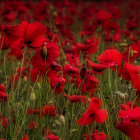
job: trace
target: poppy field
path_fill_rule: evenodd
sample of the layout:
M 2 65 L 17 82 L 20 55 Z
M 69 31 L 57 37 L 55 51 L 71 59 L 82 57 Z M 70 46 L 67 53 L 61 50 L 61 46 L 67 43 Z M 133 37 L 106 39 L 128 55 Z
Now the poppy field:
M 38 1 L 7 0 L 5 1 L 0 1 L 0 140 L 140 140 L 140 9 L 140 1 L 136 0 L 130 0 L 126 1 L 122 0 L 110 1 L 85 1 L 79 0 L 75 1 L 69 0 L 56 0 L 48 1 L 44 0 Z

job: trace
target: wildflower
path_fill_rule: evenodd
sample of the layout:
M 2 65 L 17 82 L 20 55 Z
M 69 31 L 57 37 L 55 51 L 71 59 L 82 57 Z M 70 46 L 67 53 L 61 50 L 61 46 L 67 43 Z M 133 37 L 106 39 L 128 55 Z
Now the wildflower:
M 42 44 L 47 40 L 45 36 L 45 34 L 47 30 L 46 26 L 38 22 L 34 22 L 30 24 L 26 21 L 24 21 L 19 25 L 20 27 L 21 35 L 25 44 L 29 46 L 28 47 L 34 48 L 38 48 L 41 47 Z
M 107 65 L 111 63 L 115 63 L 116 65 L 120 65 L 122 62 L 122 58 L 123 58 L 120 52 L 116 49 L 106 49 L 102 54 L 98 56 L 98 59 L 101 64 Z
M 87 100 L 86 96 L 74 95 L 63 95 L 63 97 L 67 97 L 68 100 L 72 103 L 76 102 L 85 103 L 87 102 Z
M 107 119 L 108 114 L 106 110 L 104 109 L 99 109 L 102 105 L 102 101 L 99 99 L 95 97 L 94 97 L 92 98 L 91 99 L 89 105 L 86 111 L 84 112 L 82 117 L 77 120 L 78 124 L 82 126 L 84 125 L 88 125 L 92 123 L 94 121 L 96 121 L 98 123 L 104 123 Z
M 103 132 L 99 132 L 98 130 L 94 130 L 93 133 L 89 134 L 83 134 L 83 139 L 84 140 L 84 138 L 87 138 L 85 140 L 106 140 L 108 136 Z
M 35 127 L 36 129 L 38 125 L 38 123 L 34 121 L 30 121 L 29 126 L 29 127 L 32 131 Z
M 26 133 L 23 139 L 22 137 L 20 140 L 29 140 L 28 135 Z
M 49 116 L 56 116 L 57 112 L 57 110 L 55 106 L 53 105 L 47 105 L 43 106 L 41 110 L 42 114 L 42 116 L 48 115 Z
M 75 74 L 79 74 L 78 68 L 73 66 L 69 64 L 66 64 L 63 69 L 64 73 L 65 74 L 70 75 Z
M 107 65 L 94 63 L 87 59 L 86 59 L 92 69 L 97 72 L 101 72 L 105 69 L 109 67 L 111 67 L 115 65 L 115 63 L 113 63 L 113 62 Z
M 60 136 L 56 136 L 53 134 L 49 134 L 45 137 L 46 139 L 47 140 L 49 139 L 50 140 L 60 140 L 59 137 Z
M 113 16 L 109 13 L 105 11 L 101 10 L 100 10 L 96 13 L 95 18 L 98 24 L 99 23 L 104 23 L 106 21 L 111 19 L 112 17 Z

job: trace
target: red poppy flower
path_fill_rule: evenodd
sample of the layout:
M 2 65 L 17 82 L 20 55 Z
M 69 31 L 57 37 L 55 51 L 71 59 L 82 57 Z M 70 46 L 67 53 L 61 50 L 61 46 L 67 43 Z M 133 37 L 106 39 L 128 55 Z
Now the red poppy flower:
M 78 68 L 73 66 L 69 64 L 66 64 L 63 69 L 64 73 L 65 74 L 70 75 L 75 74 L 79 74 Z
M 125 52 L 122 54 L 124 59 L 124 62 L 129 62 L 130 63 L 131 62 L 132 63 L 136 58 L 140 56 L 140 46 L 139 48 L 140 44 L 139 45 L 140 41 L 136 42 L 138 43 L 131 44 L 129 47 L 127 47 Z
M 127 110 L 136 108 L 136 105 L 135 104 L 131 102 L 127 102 L 126 104 L 122 104 L 120 105 L 121 109 L 122 110 L 127 111 Z
M 86 77 L 85 78 L 83 83 L 82 81 L 82 88 L 81 86 L 82 93 L 86 93 L 87 91 L 91 93 L 93 93 L 93 90 L 95 94 L 97 86 L 98 80 L 98 78 L 97 80 L 95 76 L 88 76 Z
M 83 53 L 89 54 L 93 54 L 93 53 L 97 52 L 97 46 L 96 42 L 92 41 L 94 42 L 88 42 L 84 45 L 82 46 L 81 44 L 81 48 L 80 48 Z
M 5 92 L 6 92 L 6 89 L 4 84 L 0 84 L 0 91 Z
M 40 110 L 38 109 L 28 109 L 27 112 L 28 115 L 34 114 L 34 115 L 38 114 L 36 115 L 40 114 Z
M 55 106 L 53 105 L 45 105 L 44 107 L 43 105 L 41 112 L 42 112 L 42 116 L 48 115 L 51 116 L 56 116 L 57 112 L 57 110 Z
M 109 11 L 113 17 L 113 19 L 117 20 L 120 19 L 121 15 L 121 11 L 120 11 L 119 7 L 117 7 L 113 4 L 114 5 L 110 5 L 107 7 Z
M 48 10 L 47 5 L 48 7 L 48 2 L 43 0 L 42 0 L 38 2 L 37 2 L 34 8 L 34 16 L 35 20 L 40 20 L 38 21 L 44 20 L 48 17 L 47 8 Z
M 30 121 L 29 126 L 29 127 L 32 131 L 35 127 L 36 129 L 38 125 L 38 123 L 34 121 Z
M 120 29 L 119 25 L 115 22 L 111 21 L 105 21 L 103 25 L 103 27 L 105 31 L 110 33 L 112 30 L 116 33 L 118 33 Z
M 97 53 L 97 47 L 99 43 L 99 40 L 94 38 L 90 38 L 92 39 L 87 39 L 85 44 L 81 44 L 77 43 L 73 44 L 76 46 L 75 50 L 76 48 L 78 52 L 79 51 L 80 53 L 80 51 L 84 54 L 90 55 L 95 53 L 96 51 Z
M 128 30 L 132 31 L 133 30 L 137 28 L 138 28 L 139 25 L 137 20 L 130 20 L 127 22 L 127 26 Z
M 131 102 L 127 102 L 129 103 L 123 104 L 121 105 L 121 109 L 118 114 L 118 118 L 122 120 L 121 121 L 115 125 L 116 129 L 120 130 L 121 131 L 131 138 L 131 140 L 136 140 L 140 138 L 140 134 L 139 136 L 140 132 L 140 107 L 136 107 L 135 103 L 134 106 Z
M 98 123 L 104 123 L 107 119 L 108 114 L 106 110 L 104 109 L 99 109 L 102 105 L 102 101 L 99 99 L 95 97 L 93 97 L 93 99 L 92 97 L 88 107 L 86 111 L 84 112 L 82 117 L 77 120 L 79 121 L 77 121 L 80 126 L 81 124 L 81 126 L 90 124 L 94 121 L 96 121 Z
M 99 132 L 98 130 L 94 130 L 94 132 L 90 134 L 83 134 L 83 140 L 108 140 L 107 139 L 108 136 L 103 132 Z M 87 139 L 85 139 L 85 138 L 86 138 Z
M 125 65 L 131 80 L 134 88 L 136 88 L 139 92 L 140 90 L 140 85 L 139 87 L 140 83 L 140 75 L 139 70 L 140 72 L 140 66 L 137 66 L 127 63 Z
M 7 128 L 9 124 L 8 119 L 9 118 L 3 118 L 2 121 L 2 126 L 5 128 Z
M 123 109 L 121 110 L 120 110 L 118 114 L 118 118 L 124 118 L 122 119 L 128 118 L 130 120 L 140 123 L 140 107 L 135 107 L 135 106 L 128 103 L 127 102 L 125 109 L 121 107 Z M 122 105 L 120 106 L 124 106 L 126 105 Z M 132 108 L 133 107 L 135 108 Z
M 72 103 L 76 102 L 85 103 L 87 102 L 87 100 L 86 96 L 74 95 L 63 95 L 63 97 L 67 97 L 68 100 Z
M 100 10 L 96 13 L 95 18 L 97 22 L 98 23 L 102 23 L 107 20 L 110 20 L 112 17 L 113 16 L 109 13 L 105 11 L 101 10 Z
M 130 120 L 126 118 L 127 119 L 124 119 L 117 124 L 115 125 L 116 129 L 120 130 L 121 131 L 125 134 L 131 138 L 131 140 L 139 140 L 140 138 L 140 134 L 139 136 L 140 132 L 140 125 L 137 124 Z
M 117 42 L 121 42 L 121 37 L 119 33 L 115 33 L 112 38 L 113 41 Z
M 20 140 L 29 140 L 28 135 L 26 133 L 23 139 L 22 137 Z
M 56 43 L 52 42 L 47 42 L 47 44 L 44 44 L 43 47 L 41 47 L 31 59 L 31 60 L 33 67 L 31 77 L 31 79 L 33 82 L 36 81 L 38 75 L 42 75 L 42 76 L 46 74 L 46 73 L 50 67 L 54 70 L 58 70 L 57 71 L 61 69 L 61 67 L 56 64 L 56 62 L 55 58 L 59 57 L 60 51 L 59 53 L 59 49 Z
M 4 92 L 0 91 L 0 101 L 2 101 L 6 102 L 7 100 L 7 94 Z
M 53 69 L 51 70 L 62 71 L 62 69 L 61 64 L 60 66 L 57 62 L 53 61 L 52 63 L 51 61 L 50 67 Z
M 56 60 L 53 59 L 59 57 L 60 54 L 58 45 L 56 43 L 52 42 L 48 42 L 43 45 L 42 46 L 31 59 L 32 64 L 34 67 L 38 67 L 38 69 L 41 65 L 43 67 L 44 65 L 44 69 L 46 66 L 46 70 L 50 67 L 50 63 Z
M 76 67 L 81 65 L 81 63 L 79 59 L 79 56 L 78 56 L 74 54 L 66 54 L 67 57 L 67 61 L 71 64 L 75 66 L 76 66 Z
M 10 56 L 14 56 L 17 58 L 15 59 L 21 60 L 23 56 L 22 48 L 25 48 L 25 46 L 21 40 L 16 40 L 18 41 L 13 42 L 13 44 L 11 44 L 10 50 L 7 55 L 7 57 Z
M 59 136 L 55 136 L 54 134 L 49 134 L 45 137 L 46 139 L 47 140 L 49 139 L 50 140 L 59 140 Z
M 0 44 L 1 48 L 0 49 L 6 49 L 10 48 L 11 45 L 16 41 L 20 39 L 21 39 L 20 30 L 20 29 L 19 25 L 0 25 L 0 30 L 2 33 L 0 39 Z
M 89 60 L 86 58 L 86 60 L 89 64 L 92 69 L 97 72 L 101 72 L 105 69 L 107 68 L 115 65 L 115 63 L 113 63 L 113 62 L 107 65 L 94 63 Z
M 116 49 L 106 49 L 102 54 L 98 56 L 98 58 L 99 62 L 105 65 L 107 65 L 113 62 L 114 63 L 116 63 L 116 65 L 120 65 L 122 62 L 122 58 L 123 58 L 120 52 Z
M 34 48 L 38 48 L 42 46 L 47 40 L 45 36 L 45 34 L 47 31 L 47 30 L 46 26 L 38 22 L 34 22 L 30 24 L 28 22 L 24 21 L 19 25 L 20 27 L 20 31 L 23 39 L 25 43 L 28 47 Z
M 63 93 L 63 86 L 65 82 L 65 79 L 64 78 L 59 76 L 56 71 L 51 71 L 53 70 L 49 71 L 47 74 L 47 78 L 48 77 L 51 88 L 55 90 L 55 94 L 57 94 L 57 95 L 61 93 L 62 91 Z

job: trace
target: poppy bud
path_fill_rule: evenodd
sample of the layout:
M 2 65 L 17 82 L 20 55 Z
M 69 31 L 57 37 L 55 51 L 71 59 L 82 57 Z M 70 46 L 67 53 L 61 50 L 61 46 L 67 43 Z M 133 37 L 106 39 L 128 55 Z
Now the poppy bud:
M 17 138 L 12 138 L 12 140 L 17 140 Z
M 21 62 L 18 62 L 17 65 L 20 66 L 21 64 Z
M 52 15 L 53 15 L 53 18 L 56 18 L 57 14 L 57 12 L 55 10 Z
M 130 56 L 133 56 L 133 52 L 130 48 Z
M 27 76 L 24 76 L 23 79 L 24 82 L 27 82 Z
M 77 130 L 78 129 L 74 129 L 70 130 L 70 133 L 76 132 Z
M 90 102 L 92 100 L 89 98 L 86 99 Z
M 41 89 L 41 85 L 38 81 L 37 84 L 37 85 L 39 89 Z
M 30 95 L 30 98 L 33 102 L 35 99 L 35 93 L 33 91 Z
M 54 122 L 52 125 L 53 128 L 56 128 L 56 124 Z
M 61 125 L 60 121 L 56 120 L 55 119 L 54 123 L 59 126 L 61 126 Z
M 128 46 L 128 44 L 124 42 L 122 42 L 118 45 L 123 47 L 124 46 Z
M 56 28 L 52 31 L 56 34 L 58 33 L 58 30 Z
M 53 105 L 54 103 L 51 99 L 48 103 L 49 105 Z
M 61 123 L 61 124 L 65 125 L 65 119 L 63 115 L 60 115 L 59 120 Z
M 44 45 L 43 50 L 43 54 L 46 58 L 47 54 L 47 49 Z
M 134 56 L 133 55 L 139 52 L 131 50 L 130 50 L 130 56 Z
M 120 97 L 123 99 L 125 99 L 125 94 L 123 93 L 119 95 L 121 96 Z

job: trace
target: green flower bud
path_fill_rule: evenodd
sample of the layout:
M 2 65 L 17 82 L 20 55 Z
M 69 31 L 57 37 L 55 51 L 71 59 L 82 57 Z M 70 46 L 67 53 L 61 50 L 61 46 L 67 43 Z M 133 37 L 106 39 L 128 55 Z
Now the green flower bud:
M 30 95 L 30 100 L 34 101 L 36 97 L 34 92 L 33 91 Z

